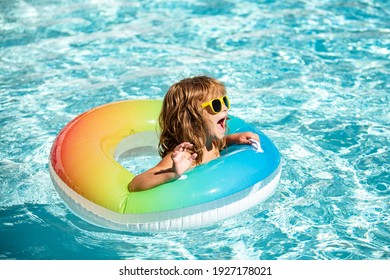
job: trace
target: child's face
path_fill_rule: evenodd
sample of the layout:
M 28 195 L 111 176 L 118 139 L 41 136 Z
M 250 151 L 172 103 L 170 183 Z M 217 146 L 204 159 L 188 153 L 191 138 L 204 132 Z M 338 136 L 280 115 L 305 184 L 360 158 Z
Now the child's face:
M 212 109 L 208 106 L 203 109 L 203 115 L 205 122 L 206 128 L 208 133 L 208 137 L 212 139 L 213 140 L 222 140 L 225 135 L 226 131 L 226 123 L 228 114 L 228 110 L 227 106 L 223 103 L 222 104 L 222 108 L 220 112 L 216 113 L 214 113 Z

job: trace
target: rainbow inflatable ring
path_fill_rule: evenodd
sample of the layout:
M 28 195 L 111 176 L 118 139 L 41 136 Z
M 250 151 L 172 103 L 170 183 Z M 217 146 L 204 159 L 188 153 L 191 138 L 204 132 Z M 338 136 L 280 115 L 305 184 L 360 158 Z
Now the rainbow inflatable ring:
M 228 124 L 230 133 L 242 131 L 252 131 L 260 135 L 262 152 L 249 145 L 234 145 L 221 152 L 221 156 L 215 160 L 198 166 L 188 171 L 179 179 L 146 191 L 136 192 L 129 192 L 127 186 L 135 175 L 118 163 L 118 158 L 125 153 L 135 149 L 154 149 L 157 156 L 158 130 L 157 120 L 163 102 L 156 100 L 138 100 L 112 103 L 95 108 L 80 115 L 74 119 L 63 128 L 56 138 L 51 149 L 49 166 L 52 179 L 57 190 L 68 206 L 79 216 L 92 224 L 116 230 L 150 232 L 181 230 L 201 227 L 230 217 L 248 209 L 265 200 L 273 194 L 281 174 L 281 158 L 277 149 L 267 136 L 255 127 L 238 118 L 231 116 Z

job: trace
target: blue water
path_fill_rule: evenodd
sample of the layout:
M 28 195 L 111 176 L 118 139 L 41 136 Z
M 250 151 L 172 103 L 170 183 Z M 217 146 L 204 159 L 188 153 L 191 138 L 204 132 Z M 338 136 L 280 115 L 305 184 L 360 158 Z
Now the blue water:
M 390 259 L 390 165 L 390 116 L 389 112 L 390 74 L 390 1 L 371 0 L 347 1 L 338 0 L 272 1 L 205 1 L 45 0 L 0 0 L 0 259 L 331 259 Z M 91 225 L 78 218 L 64 203 L 53 187 L 48 170 L 48 156 L 52 142 L 62 127 L 77 115 L 95 106 L 117 100 L 162 98 L 170 85 L 184 77 L 204 74 L 210 75 L 225 82 L 232 104 L 231 113 L 259 127 L 274 141 L 283 156 L 283 172 L 277 191 L 269 200 L 239 215 L 208 227 L 191 231 L 154 234 L 116 232 Z M 145 166 L 155 159 L 145 157 Z

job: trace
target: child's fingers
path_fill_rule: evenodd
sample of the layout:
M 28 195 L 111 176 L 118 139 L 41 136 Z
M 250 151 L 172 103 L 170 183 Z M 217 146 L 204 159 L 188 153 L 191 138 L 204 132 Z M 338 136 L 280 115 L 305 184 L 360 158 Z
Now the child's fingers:
M 193 146 L 193 144 L 188 142 L 183 142 L 182 144 L 184 148 L 192 148 Z
M 195 160 L 197 156 L 197 153 L 193 153 L 190 157 L 190 159 Z
M 184 142 L 176 146 L 174 150 L 182 150 L 188 148 L 192 148 L 193 146 L 194 145 L 188 142 Z
M 249 139 L 253 139 L 257 141 L 260 141 L 259 137 L 260 136 L 254 133 L 250 133 L 247 138 L 249 141 Z
M 184 154 L 182 154 L 187 152 L 187 149 L 191 149 L 193 146 L 193 144 L 188 142 L 183 142 L 175 147 L 172 153 L 171 157 L 174 161 L 175 158 L 176 160 L 179 159 L 180 156 L 183 156 L 184 158 Z M 196 154 L 194 158 L 192 158 L 193 154 L 192 154 L 190 159 L 192 160 L 196 158 L 197 155 Z

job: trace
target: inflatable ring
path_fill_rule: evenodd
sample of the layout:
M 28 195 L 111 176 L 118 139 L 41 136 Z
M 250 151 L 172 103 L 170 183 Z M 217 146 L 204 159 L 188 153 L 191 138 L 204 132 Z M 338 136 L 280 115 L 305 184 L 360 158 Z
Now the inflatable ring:
M 118 157 L 131 150 L 148 147 L 157 151 L 158 135 L 157 119 L 162 105 L 162 101 L 152 100 L 139 100 L 111 103 L 95 108 L 76 117 L 62 129 L 56 138 L 51 149 L 49 166 L 52 179 L 57 190 L 66 203 L 77 215 L 91 223 L 108 228 L 126 231 L 163 231 L 189 229 L 208 225 L 244 211 L 265 200 L 273 194 L 281 174 L 281 159 L 278 150 L 268 137 L 255 127 L 238 118 L 230 116 L 229 125 L 230 134 L 241 131 L 252 131 L 260 135 L 262 151 L 258 151 L 249 145 L 233 145 L 222 151 L 220 157 L 212 161 L 198 166 L 188 171 L 179 179 L 145 191 L 137 192 L 129 192 L 127 186 L 135 175 L 118 163 Z

